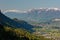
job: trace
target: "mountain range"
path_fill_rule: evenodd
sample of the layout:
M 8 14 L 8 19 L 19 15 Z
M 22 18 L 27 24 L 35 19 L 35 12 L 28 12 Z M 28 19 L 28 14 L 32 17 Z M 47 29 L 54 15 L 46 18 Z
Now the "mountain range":
M 26 11 L 14 10 L 6 10 L 4 13 L 5 15 L 11 18 L 17 18 L 21 20 L 29 21 L 40 22 L 50 21 L 51 19 L 55 19 L 60 18 L 60 9 L 58 8 L 33 8 L 35 9 L 31 9 Z
M 21 20 L 23 21 L 19 21 L 17 22 L 16 20 L 10 19 L 10 18 L 6 16 L 0 11 L 0 25 L 5 26 L 7 26 L 15 28 L 21 28 L 29 31 L 32 32 L 33 30 L 32 31 L 33 26 L 25 21 Z

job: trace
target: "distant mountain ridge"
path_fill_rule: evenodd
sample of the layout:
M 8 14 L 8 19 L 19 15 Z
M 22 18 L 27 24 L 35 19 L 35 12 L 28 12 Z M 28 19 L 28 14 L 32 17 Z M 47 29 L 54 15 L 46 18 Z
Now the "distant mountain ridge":
M 12 19 L 11 19 L 3 14 L 2 13 L 0 10 L 0 25 L 7 26 L 15 28 L 21 28 L 32 32 L 33 30 L 32 31 L 33 26 L 28 23 L 24 21 L 20 21 L 20 22 L 15 21 Z
M 14 10 L 16 11 L 9 10 L 11 11 L 7 11 L 6 10 L 5 15 L 12 18 L 17 18 L 22 20 L 31 21 L 39 22 L 48 21 L 54 18 L 60 18 L 60 9 L 58 8 L 36 8 L 38 9 L 34 8 L 36 9 L 31 9 L 27 11 L 20 11 L 16 10 L 18 11 Z

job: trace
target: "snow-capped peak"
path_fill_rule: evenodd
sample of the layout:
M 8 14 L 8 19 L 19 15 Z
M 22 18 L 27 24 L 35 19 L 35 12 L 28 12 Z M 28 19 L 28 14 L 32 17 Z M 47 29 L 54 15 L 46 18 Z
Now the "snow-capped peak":
M 59 8 L 48 8 L 48 10 L 60 10 Z
M 32 12 L 36 11 L 40 12 L 43 11 L 47 11 L 52 10 L 56 11 L 59 10 L 60 12 L 60 9 L 58 8 L 32 8 L 34 9 L 24 10 L 26 11 L 16 10 L 6 10 L 2 13 L 11 12 L 23 13 L 31 12 L 34 11 Z
M 56 10 L 54 11 L 60 10 L 59 8 L 32 8 L 34 9 L 30 9 L 27 11 L 38 10 L 43 10 L 47 11 L 52 10 Z

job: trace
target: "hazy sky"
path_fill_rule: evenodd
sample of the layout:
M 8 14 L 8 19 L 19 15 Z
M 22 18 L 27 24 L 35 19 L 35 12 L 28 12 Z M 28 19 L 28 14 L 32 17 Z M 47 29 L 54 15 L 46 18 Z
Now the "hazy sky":
M 0 0 L 0 9 L 4 10 L 9 9 L 14 9 L 25 10 L 33 8 L 51 8 L 55 7 L 56 9 L 56 7 L 59 8 L 60 8 L 60 0 Z

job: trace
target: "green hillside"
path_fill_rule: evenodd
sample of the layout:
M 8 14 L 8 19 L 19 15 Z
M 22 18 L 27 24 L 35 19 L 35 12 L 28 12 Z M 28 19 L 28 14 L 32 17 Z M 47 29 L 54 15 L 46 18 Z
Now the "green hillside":
M 42 36 L 36 37 L 38 36 L 36 36 L 31 33 L 30 33 L 23 29 L 19 28 L 13 28 L 6 26 L 0 26 L 0 40 L 49 40 L 51 39 L 47 39 Z

